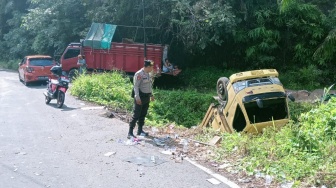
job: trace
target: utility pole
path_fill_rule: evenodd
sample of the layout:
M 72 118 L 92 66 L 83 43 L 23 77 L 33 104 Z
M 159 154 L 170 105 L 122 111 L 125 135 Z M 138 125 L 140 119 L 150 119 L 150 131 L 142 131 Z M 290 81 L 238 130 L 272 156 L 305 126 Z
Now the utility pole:
M 146 38 L 145 23 L 145 6 L 144 8 L 145 4 L 145 0 L 142 0 L 143 12 L 143 25 L 144 39 L 144 58 L 146 61 L 147 57 L 147 53 L 146 42 Z

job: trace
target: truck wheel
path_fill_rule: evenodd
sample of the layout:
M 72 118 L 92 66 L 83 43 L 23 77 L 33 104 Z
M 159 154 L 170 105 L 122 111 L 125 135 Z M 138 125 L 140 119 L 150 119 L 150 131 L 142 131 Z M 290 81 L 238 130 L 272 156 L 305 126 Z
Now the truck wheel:
M 68 75 L 70 82 L 71 82 L 76 79 L 76 78 L 78 75 L 78 70 L 76 69 L 71 69 L 68 74 Z
M 223 101 L 226 101 L 228 96 L 227 91 L 227 87 L 226 89 L 229 79 L 225 77 L 222 77 L 218 79 L 217 84 L 217 88 L 216 88 L 219 99 Z

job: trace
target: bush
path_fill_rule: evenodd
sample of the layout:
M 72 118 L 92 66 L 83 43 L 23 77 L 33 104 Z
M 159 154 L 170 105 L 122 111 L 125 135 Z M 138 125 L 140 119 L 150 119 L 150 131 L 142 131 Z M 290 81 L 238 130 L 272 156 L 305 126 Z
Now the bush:
M 318 69 L 315 65 L 309 65 L 309 66 L 297 69 L 298 70 L 293 70 L 283 73 L 279 73 L 279 77 L 281 81 L 286 88 L 302 90 L 301 89 L 309 90 L 313 90 L 321 87 L 321 83 L 323 83 L 324 79 L 322 75 L 323 73 L 322 71 Z
M 162 124 L 170 122 L 175 122 L 180 125 L 187 127 L 195 126 L 199 124 L 204 116 L 209 106 L 214 100 L 211 94 L 204 94 L 200 93 L 195 90 L 155 90 L 155 94 L 156 100 L 152 103 L 150 108 L 148 117 L 149 121 L 155 124 L 154 122 Z
M 18 60 L 14 60 L 2 61 L 0 63 L 0 68 L 15 70 L 18 70 L 19 65 L 18 67 L 19 62 L 21 62 L 21 60 L 20 60 L 16 59 Z
M 129 78 L 124 74 L 117 71 L 109 73 L 96 74 L 88 75 L 80 75 L 73 83 L 71 89 L 71 94 L 75 95 L 82 99 L 90 101 L 109 106 L 112 106 L 124 110 L 128 110 L 128 111 L 132 109 L 132 103 L 133 99 L 131 97 L 132 84 Z
M 173 90 L 173 91 L 154 89 L 155 101 L 150 103 L 149 113 L 147 117 L 147 124 L 159 126 L 169 122 L 173 122 L 186 127 L 190 127 L 198 124 L 202 119 L 211 102 L 214 100 L 211 94 L 205 94 L 197 92 L 197 90 Z M 131 97 L 131 91 L 133 87 L 128 77 L 121 73 L 116 71 L 117 72 L 99 74 L 85 75 L 81 75 L 73 82 L 70 93 L 82 99 L 95 102 L 125 111 L 131 111 L 133 106 L 133 100 Z
M 185 86 L 203 91 L 208 92 L 208 91 L 212 91 L 216 92 L 216 86 L 217 80 L 221 77 L 228 77 L 232 75 L 236 71 L 232 70 L 222 70 L 216 67 L 196 67 L 198 68 L 187 69 L 181 73 L 181 80 L 183 80 Z

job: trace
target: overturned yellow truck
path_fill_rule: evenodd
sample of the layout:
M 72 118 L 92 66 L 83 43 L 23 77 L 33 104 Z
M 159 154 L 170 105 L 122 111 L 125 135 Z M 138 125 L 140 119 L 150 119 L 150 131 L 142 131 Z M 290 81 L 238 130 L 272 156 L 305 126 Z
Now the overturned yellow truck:
M 211 126 L 215 129 L 231 133 L 235 131 L 239 132 L 258 133 L 262 132 L 263 128 L 270 126 L 284 126 L 290 119 L 287 97 L 292 101 L 296 100 L 292 95 L 286 93 L 278 77 L 278 72 L 274 69 L 263 69 L 236 73 L 232 75 L 228 78 L 224 77 L 219 78 L 216 86 L 218 97 L 216 97 L 219 103 L 217 104 L 211 104 L 207 112 L 200 125 L 202 127 Z

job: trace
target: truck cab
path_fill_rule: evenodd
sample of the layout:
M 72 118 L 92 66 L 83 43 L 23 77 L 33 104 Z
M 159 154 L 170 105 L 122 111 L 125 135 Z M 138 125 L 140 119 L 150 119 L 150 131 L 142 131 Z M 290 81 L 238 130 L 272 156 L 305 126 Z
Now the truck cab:
M 69 75 L 69 77 L 73 76 L 78 69 L 79 67 L 77 64 L 78 59 L 78 55 L 81 54 L 81 43 L 70 43 L 67 47 L 63 52 L 59 60 L 62 67 L 63 71 L 66 71 Z

